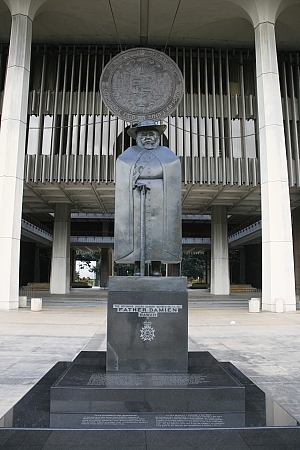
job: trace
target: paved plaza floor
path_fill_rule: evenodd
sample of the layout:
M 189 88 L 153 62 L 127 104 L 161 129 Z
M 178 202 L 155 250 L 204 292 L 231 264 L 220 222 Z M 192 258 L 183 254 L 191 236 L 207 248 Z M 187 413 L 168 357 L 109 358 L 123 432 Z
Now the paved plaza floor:
M 248 299 L 256 294 L 236 294 L 226 297 L 214 297 L 209 292 L 189 292 L 189 351 L 208 351 L 220 361 L 230 361 L 300 422 L 300 312 L 292 313 L 248 313 Z M 11 407 L 58 361 L 72 361 L 81 350 L 106 350 L 106 290 L 94 289 L 87 292 L 73 290 L 69 296 L 52 296 L 44 292 L 35 293 L 37 297 L 43 297 L 43 309 L 39 312 L 32 312 L 30 307 L 7 311 L 0 311 L 0 417 Z

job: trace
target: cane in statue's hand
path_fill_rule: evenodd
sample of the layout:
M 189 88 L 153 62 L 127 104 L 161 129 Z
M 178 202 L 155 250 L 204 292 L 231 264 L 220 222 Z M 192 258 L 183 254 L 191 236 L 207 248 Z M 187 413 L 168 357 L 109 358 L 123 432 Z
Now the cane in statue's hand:
M 150 189 L 146 184 L 136 184 L 133 189 L 138 189 L 140 192 L 140 197 L 141 195 L 140 202 L 140 276 L 144 276 L 145 274 L 145 208 L 146 194 L 147 190 L 151 190 Z

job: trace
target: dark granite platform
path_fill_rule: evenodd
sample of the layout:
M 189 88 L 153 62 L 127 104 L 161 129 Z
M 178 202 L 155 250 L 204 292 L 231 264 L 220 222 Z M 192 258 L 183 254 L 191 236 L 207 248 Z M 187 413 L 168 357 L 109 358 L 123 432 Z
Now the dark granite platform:
M 245 427 L 237 427 L 229 429 L 223 427 L 194 429 L 158 429 L 154 430 L 144 429 L 74 429 L 54 429 L 50 427 L 50 388 L 63 373 L 70 367 L 70 363 L 59 362 L 0 420 L 0 450 L 7 450 L 118 450 L 184 450 L 188 449 L 215 450 L 295 450 L 299 448 L 300 436 L 300 428 L 296 420 L 268 397 L 252 382 L 230 363 L 220 363 L 245 389 Z M 101 366 L 100 360 L 105 360 L 105 355 L 99 358 L 99 352 L 82 352 L 75 361 L 75 365 L 86 366 L 93 364 Z M 188 356 L 192 367 L 196 367 L 197 355 L 193 359 L 193 353 Z
M 266 429 L 244 429 L 230 430 L 226 429 L 210 430 L 157 430 L 133 430 L 129 431 L 123 430 L 9 430 L 0 430 L 0 450 L 7 450 L 299 450 L 300 428 L 285 429 L 281 428 L 276 429 L 268 428 Z
M 50 419 L 50 427 L 81 428 L 126 429 L 130 428 L 149 429 L 157 428 L 174 429 L 179 429 L 209 427 L 232 427 L 245 425 L 245 388 L 207 352 L 195 352 L 189 354 L 189 373 L 176 374 L 166 373 L 106 373 L 105 366 L 98 363 L 104 359 L 104 353 L 99 353 L 99 357 L 94 359 L 89 358 L 89 365 L 83 352 L 51 388 Z

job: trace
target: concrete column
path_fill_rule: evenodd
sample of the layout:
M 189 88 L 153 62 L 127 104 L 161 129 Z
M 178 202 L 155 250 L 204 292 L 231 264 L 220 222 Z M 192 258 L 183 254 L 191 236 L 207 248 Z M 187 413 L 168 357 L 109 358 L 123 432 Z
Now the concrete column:
M 205 271 L 205 275 L 204 279 L 205 283 L 209 284 L 210 286 L 211 282 L 211 263 L 210 265 L 211 259 L 211 252 L 210 250 L 206 252 L 206 258 Z
M 299 207 L 295 209 L 294 209 L 292 214 L 293 220 L 293 238 L 294 252 L 295 274 L 295 279 L 296 291 L 298 298 L 300 294 L 300 207 Z
M 109 255 L 109 276 L 114 276 L 114 250 L 111 248 L 110 248 L 108 253 Z
M 9 52 L 6 75 L 1 120 L 0 145 L 0 218 L 0 242 L 1 254 L 6 256 L 0 259 L 0 273 L 5 274 L 5 281 L 1 288 L 0 309 L 17 309 L 19 302 L 19 270 L 20 248 L 21 220 L 23 188 L 23 177 L 26 136 L 27 113 L 32 35 L 32 21 L 38 8 L 45 0 L 5 0 L 12 14 L 12 20 Z
M 245 250 L 246 249 L 242 248 L 240 250 L 240 274 L 239 279 L 240 277 L 240 282 L 241 284 L 245 284 Z
M 18 309 L 19 287 L 19 273 L 20 239 L 22 205 L 24 160 L 25 150 L 29 79 L 32 31 L 32 22 L 27 16 L 19 15 L 12 16 L 12 23 L 10 45 L 5 85 L 1 122 L 0 145 L 0 215 L 2 219 L 0 223 L 0 242 L 1 254 L 6 256 L 0 259 L 0 273 L 5 274 L 5 281 L 1 288 L 0 309 Z
M 70 251 L 70 281 L 71 283 L 75 281 L 76 271 L 76 251 L 72 249 Z
M 109 279 L 109 249 L 107 248 L 102 248 L 101 251 L 101 255 L 100 274 L 100 286 L 104 288 L 108 287 Z
M 211 293 L 214 295 L 229 295 L 230 291 L 229 272 L 228 242 L 227 215 L 227 206 L 212 206 L 211 211 Z
M 70 290 L 70 230 L 71 204 L 56 204 L 55 213 L 55 218 L 53 238 L 52 253 L 51 275 L 50 280 L 50 292 L 54 294 L 67 294 Z
M 109 276 L 111 275 L 113 262 L 112 261 L 111 249 L 106 248 L 102 248 L 101 251 L 100 273 L 100 287 L 107 288 L 109 283 Z M 103 237 L 105 237 L 109 236 L 109 222 L 107 221 L 103 221 L 102 224 L 102 233 Z
M 286 151 L 278 68 L 274 24 L 266 21 L 258 24 L 255 29 L 257 84 L 257 91 L 259 118 L 259 131 L 261 182 L 262 230 L 262 309 L 275 312 L 275 298 L 284 298 L 284 311 L 296 311 L 294 269 L 292 232 Z

